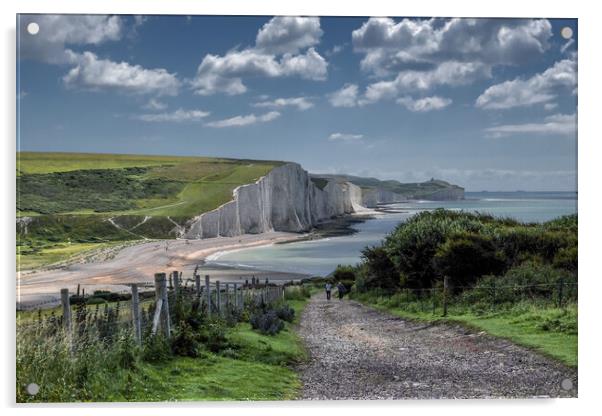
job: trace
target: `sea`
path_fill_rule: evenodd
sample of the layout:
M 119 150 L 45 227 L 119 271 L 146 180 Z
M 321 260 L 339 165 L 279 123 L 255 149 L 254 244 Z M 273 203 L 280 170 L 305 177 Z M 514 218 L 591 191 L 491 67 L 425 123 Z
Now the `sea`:
M 376 245 L 401 222 L 422 211 L 443 208 L 456 211 L 479 212 L 501 217 L 511 217 L 523 222 L 544 222 L 565 215 L 577 213 L 577 193 L 573 192 L 465 192 L 465 200 L 453 201 L 415 201 L 386 205 L 386 209 L 391 212 L 377 214 L 375 218 L 352 226 L 357 232 L 349 235 L 251 248 L 215 254 L 207 259 L 207 265 L 232 267 L 237 268 L 296 273 L 312 276 L 327 276 L 339 265 L 354 265 L 360 261 L 361 252 L 365 247 Z

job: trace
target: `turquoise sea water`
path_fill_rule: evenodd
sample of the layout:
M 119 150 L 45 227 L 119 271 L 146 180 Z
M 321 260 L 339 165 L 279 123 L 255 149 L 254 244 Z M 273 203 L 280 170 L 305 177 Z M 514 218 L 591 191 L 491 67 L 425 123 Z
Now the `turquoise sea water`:
M 407 203 L 386 205 L 397 212 L 380 215 L 376 218 L 354 226 L 359 231 L 352 235 L 247 249 L 214 256 L 208 260 L 209 264 L 298 273 L 323 276 L 332 272 L 338 264 L 356 264 L 359 260 L 361 251 L 364 247 L 377 244 L 400 222 L 421 211 L 442 208 L 487 213 L 497 216 L 512 217 L 525 222 L 543 222 L 564 215 L 577 213 L 577 194 L 572 192 L 467 192 L 463 201 L 414 201 Z

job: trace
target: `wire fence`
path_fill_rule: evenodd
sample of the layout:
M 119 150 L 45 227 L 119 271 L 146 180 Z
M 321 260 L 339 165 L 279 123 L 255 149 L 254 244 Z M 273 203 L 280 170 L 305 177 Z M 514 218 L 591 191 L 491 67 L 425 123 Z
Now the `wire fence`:
M 169 338 L 182 315 L 184 309 L 193 310 L 199 317 L 240 321 L 242 314 L 258 305 L 270 305 L 285 299 L 286 287 L 292 283 L 277 285 L 266 280 L 262 282 L 255 278 L 244 283 L 212 281 L 208 274 L 203 281 L 197 273 L 190 278 L 184 279 L 181 272 L 173 271 L 167 279 L 166 273 L 156 273 L 154 282 L 145 282 L 126 285 L 130 289 L 116 292 L 98 291 L 91 293 L 80 292 L 79 286 L 73 294 L 67 289 L 62 289 L 60 295 L 61 309 L 44 310 L 38 307 L 35 315 L 18 323 L 18 331 L 34 331 L 39 335 L 53 336 L 58 333 L 64 333 L 67 337 L 75 336 L 81 339 L 86 334 L 93 333 L 101 339 L 110 342 L 124 330 L 131 330 L 139 344 L 146 337 L 160 333 Z M 144 290 L 152 287 L 152 291 Z
M 550 283 L 499 285 L 492 284 L 473 286 L 453 286 L 446 284 L 440 287 L 415 289 L 411 288 L 404 288 L 393 294 L 383 294 L 389 305 L 414 312 L 431 312 L 435 315 L 439 314 L 446 316 L 449 311 L 470 309 L 474 311 L 485 310 L 492 311 L 508 309 L 520 303 L 526 303 L 534 305 L 562 307 L 578 302 L 578 282 L 562 280 Z

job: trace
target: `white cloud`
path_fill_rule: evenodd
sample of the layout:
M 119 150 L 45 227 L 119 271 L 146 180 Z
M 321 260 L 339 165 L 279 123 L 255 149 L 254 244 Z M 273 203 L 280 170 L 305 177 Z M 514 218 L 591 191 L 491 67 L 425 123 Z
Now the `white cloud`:
M 288 98 L 279 98 L 269 101 L 265 100 L 260 102 L 254 103 L 253 106 L 256 107 L 278 108 L 289 107 L 289 106 L 296 107 L 298 110 L 303 111 L 313 107 L 314 105 L 308 98 L 304 97 L 292 97 Z
M 323 33 L 320 27 L 320 20 L 316 17 L 299 17 L 285 16 L 283 17 L 274 17 L 258 31 L 256 39 L 256 48 L 268 54 L 273 54 L 296 53 L 300 50 L 318 44 Z
M 283 18 L 275 17 L 258 31 L 256 46 L 240 50 L 231 50 L 222 56 L 210 54 L 206 55 L 199 66 L 196 75 L 190 84 L 195 93 L 202 95 L 208 95 L 219 93 L 234 95 L 245 93 L 248 89 L 243 82 L 243 78 L 250 77 L 266 77 L 271 78 L 297 76 L 309 80 L 326 80 L 328 63 L 312 46 L 318 43 L 321 35 L 318 18 Z M 308 47 L 303 54 L 299 50 Z
M 164 103 L 154 98 L 152 98 L 142 107 L 148 110 L 158 111 L 166 109 L 168 106 Z
M 397 103 L 404 106 L 409 110 L 415 112 L 428 112 L 434 110 L 439 110 L 444 108 L 451 104 L 453 100 L 437 96 L 426 97 L 418 99 L 414 99 L 410 97 L 406 96 L 396 100 Z
M 358 86 L 354 84 L 346 84 L 343 88 L 329 95 L 329 100 L 332 106 L 337 107 L 353 107 L 357 105 Z
M 170 73 L 163 69 L 146 69 L 138 65 L 134 65 L 124 62 L 119 63 L 104 59 L 100 59 L 94 54 L 90 52 L 79 54 L 69 51 L 70 61 L 76 65 L 63 78 L 64 83 L 69 87 L 77 87 L 94 90 L 107 89 L 143 94 L 150 93 L 160 95 L 177 95 L 180 83 L 175 74 Z
M 510 108 L 532 106 L 538 104 L 543 104 L 555 100 L 560 90 L 574 90 L 577 85 L 577 62 L 573 59 L 566 59 L 557 62 L 551 67 L 545 70 L 543 73 L 537 74 L 527 79 L 518 78 L 498 84 L 492 86 L 486 89 L 476 100 L 476 106 L 480 108 L 489 109 L 506 109 Z
M 151 122 L 176 122 L 174 123 L 188 122 L 201 121 L 211 113 L 205 111 L 199 110 L 185 110 L 181 108 L 173 112 L 167 113 L 160 113 L 144 114 L 134 117 L 142 121 Z
M 336 133 L 332 133 L 328 138 L 329 141 L 337 141 L 349 143 L 350 142 L 356 142 L 360 141 L 365 137 L 361 134 L 356 134 L 342 133 L 338 132 Z
M 240 127 L 259 123 L 263 123 L 268 122 L 274 120 L 280 116 L 280 113 L 276 111 L 273 111 L 259 116 L 252 114 L 241 116 L 237 116 L 230 118 L 222 120 L 214 121 L 204 124 L 209 127 L 219 128 L 232 127 Z
M 543 19 L 478 19 L 462 18 L 446 19 L 434 18 L 430 19 L 406 18 L 397 22 L 390 18 L 370 18 L 352 33 L 353 50 L 364 55 L 360 63 L 361 69 L 372 77 L 386 79 L 369 84 L 359 99 L 346 101 L 350 107 L 352 102 L 364 105 L 387 99 L 394 99 L 415 91 L 427 91 L 442 86 L 455 86 L 468 85 L 482 79 L 491 77 L 494 66 L 521 65 L 544 53 L 549 47 L 549 40 L 552 35 L 550 21 Z
M 30 15 L 20 16 L 19 23 L 20 32 L 19 36 L 20 42 L 19 51 L 21 58 L 41 60 L 52 64 L 63 64 L 69 62 L 69 57 L 66 53 L 66 45 L 98 45 L 108 41 L 115 41 L 122 38 L 124 30 L 124 19 L 118 16 L 94 15 L 48 15 Z M 31 22 L 37 22 L 41 31 L 34 37 L 27 32 L 27 25 Z
M 496 126 L 484 129 L 488 137 L 496 138 L 517 135 L 535 135 L 558 136 L 567 136 L 576 137 L 577 129 L 577 122 L 575 114 L 555 114 L 545 118 L 543 122 L 537 123 L 512 124 Z
M 412 70 L 400 72 L 394 80 L 390 81 L 381 81 L 368 85 L 360 104 L 367 104 L 386 99 L 391 99 L 409 91 L 425 91 L 433 88 L 437 86 L 445 85 L 456 86 L 469 84 L 476 79 L 483 78 L 490 76 L 490 67 L 480 63 L 467 63 L 452 61 L 448 61 L 441 64 L 432 70 L 426 71 L 418 71 Z
M 516 19 L 473 19 L 465 18 L 443 19 L 404 19 L 398 22 L 388 18 L 371 18 L 351 33 L 354 50 L 366 54 L 361 64 L 362 69 L 381 76 L 404 69 L 428 69 L 444 61 L 479 62 L 489 65 L 512 65 L 521 64 L 548 49 L 549 45 L 548 40 L 552 36 L 551 25 L 548 20 Z

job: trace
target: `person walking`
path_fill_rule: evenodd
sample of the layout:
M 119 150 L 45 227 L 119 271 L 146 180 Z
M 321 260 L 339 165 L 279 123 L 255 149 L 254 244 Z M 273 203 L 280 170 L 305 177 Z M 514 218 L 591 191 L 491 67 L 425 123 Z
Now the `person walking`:
M 338 294 L 339 300 L 342 300 L 344 295 L 346 291 L 346 289 L 342 282 L 338 282 L 337 287 Z
M 331 294 L 332 286 L 330 282 L 327 282 L 325 285 L 326 296 L 327 300 L 330 300 L 331 298 Z

